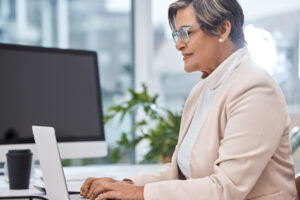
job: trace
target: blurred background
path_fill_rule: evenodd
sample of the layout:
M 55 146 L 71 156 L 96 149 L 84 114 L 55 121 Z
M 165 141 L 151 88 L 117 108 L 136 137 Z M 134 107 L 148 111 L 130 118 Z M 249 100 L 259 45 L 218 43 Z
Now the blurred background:
M 147 84 L 150 94 L 159 94 L 158 103 L 173 111 L 181 111 L 185 100 L 191 89 L 200 79 L 201 73 L 188 74 L 184 72 L 182 59 L 180 53 L 176 51 L 175 46 L 172 40 L 167 17 L 168 6 L 173 0 L 38 0 L 0 0 L 0 43 L 7 43 L 33 45 L 49 47 L 96 50 L 98 54 L 104 111 L 110 106 L 123 101 L 128 96 L 127 89 L 132 88 L 137 91 L 141 90 L 142 82 Z M 279 85 L 285 97 L 292 122 L 292 127 L 300 126 L 300 54 L 299 50 L 300 44 L 300 0 L 288 0 L 284 1 L 276 0 L 239 0 L 244 11 L 245 19 L 244 29 L 247 43 L 255 61 L 272 75 Z M 123 131 L 131 128 L 135 117 L 127 117 L 120 126 L 119 120 L 115 119 L 105 126 L 106 138 L 110 149 L 114 148 Z M 121 158 L 120 163 L 138 163 L 146 150 L 147 143 L 141 143 L 134 153 L 129 153 Z M 88 164 L 107 163 L 111 162 L 109 158 L 84 161 L 79 159 L 71 161 L 72 165 L 88 163 Z M 300 172 L 300 149 L 292 153 L 295 161 L 295 170 Z

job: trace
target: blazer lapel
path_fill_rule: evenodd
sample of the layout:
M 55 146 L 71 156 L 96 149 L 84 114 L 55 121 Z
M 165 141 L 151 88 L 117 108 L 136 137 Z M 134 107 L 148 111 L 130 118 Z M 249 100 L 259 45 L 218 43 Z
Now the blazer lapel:
M 201 92 L 206 84 L 210 90 L 216 90 L 219 86 L 223 84 L 233 71 L 238 67 L 240 63 L 249 58 L 250 55 L 248 51 L 247 47 L 243 47 L 235 52 L 216 68 L 214 72 L 209 76 L 205 79 L 200 81 L 193 89 L 189 97 L 186 102 L 183 115 L 182 114 L 181 127 L 178 142 L 178 146 L 180 146 L 183 140 L 183 139 L 187 132 L 197 107 Z

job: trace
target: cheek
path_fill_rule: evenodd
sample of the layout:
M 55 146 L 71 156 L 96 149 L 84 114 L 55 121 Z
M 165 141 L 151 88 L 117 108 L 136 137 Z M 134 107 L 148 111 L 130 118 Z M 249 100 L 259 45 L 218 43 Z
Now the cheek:
M 211 44 L 207 43 L 203 43 L 197 47 L 200 47 L 194 50 L 195 54 L 194 53 L 197 62 L 199 66 L 206 67 L 204 66 L 209 66 L 211 64 L 211 60 L 215 57 L 216 53 L 212 47 Z
M 206 67 L 210 66 L 211 60 L 213 56 L 214 58 L 214 53 L 211 42 L 207 37 L 201 37 L 197 38 L 194 38 L 193 41 L 197 41 L 193 43 L 191 42 L 188 47 L 190 52 L 193 52 L 193 56 L 185 61 L 185 71 L 187 72 L 200 71 L 207 71 Z
M 207 52 L 204 50 L 197 50 L 199 51 L 195 51 L 194 57 L 195 59 L 195 63 L 197 63 L 197 65 L 201 66 L 205 66 L 207 63 Z

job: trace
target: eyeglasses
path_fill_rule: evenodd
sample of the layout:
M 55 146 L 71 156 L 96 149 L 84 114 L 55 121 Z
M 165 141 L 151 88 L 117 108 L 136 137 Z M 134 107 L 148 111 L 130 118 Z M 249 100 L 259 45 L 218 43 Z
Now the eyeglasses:
M 198 26 L 202 26 L 198 24 L 197 25 L 191 26 L 183 26 L 178 29 L 178 31 L 173 31 L 172 34 L 173 39 L 176 44 L 179 36 L 180 37 L 183 43 L 187 44 L 189 41 L 189 34 L 190 34 L 189 30 L 193 28 L 196 28 Z

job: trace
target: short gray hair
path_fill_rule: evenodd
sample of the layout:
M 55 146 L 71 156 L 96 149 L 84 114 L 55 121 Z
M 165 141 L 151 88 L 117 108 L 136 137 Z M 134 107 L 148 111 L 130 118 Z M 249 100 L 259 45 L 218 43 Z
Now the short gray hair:
M 170 26 L 173 31 L 177 29 L 175 28 L 176 20 L 176 16 L 178 9 L 184 8 L 192 4 L 194 9 L 196 18 L 198 22 L 204 29 L 207 33 L 213 35 L 218 36 L 217 30 L 222 23 L 226 20 L 230 21 L 231 27 L 230 37 L 234 44 L 239 48 L 245 46 L 246 42 L 245 41 L 243 29 L 244 20 L 244 16 L 243 11 L 237 0 L 177 0 L 176 2 L 172 3 L 169 7 L 168 15 L 169 21 Z

